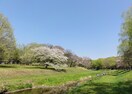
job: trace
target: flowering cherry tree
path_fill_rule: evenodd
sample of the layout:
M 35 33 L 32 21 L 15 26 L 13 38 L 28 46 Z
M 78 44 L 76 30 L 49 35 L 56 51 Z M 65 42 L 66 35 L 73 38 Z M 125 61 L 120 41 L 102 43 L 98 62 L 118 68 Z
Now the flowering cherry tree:
M 38 47 L 31 49 L 32 53 L 32 57 L 34 58 L 34 61 L 41 63 L 51 63 L 55 65 L 62 64 L 63 64 L 67 61 L 67 57 L 65 55 L 64 57 L 64 52 L 62 50 L 55 48 L 51 48 L 44 46 L 40 46 L 42 47 Z

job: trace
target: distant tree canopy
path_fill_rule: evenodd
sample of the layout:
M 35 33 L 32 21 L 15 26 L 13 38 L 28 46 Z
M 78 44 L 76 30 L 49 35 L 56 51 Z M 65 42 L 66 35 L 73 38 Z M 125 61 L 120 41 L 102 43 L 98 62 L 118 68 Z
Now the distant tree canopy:
M 124 23 L 122 25 L 122 30 L 120 34 L 120 40 L 121 44 L 120 44 L 118 52 L 119 52 L 119 54 L 122 58 L 122 63 L 123 61 L 126 65 L 127 64 L 128 67 L 132 67 L 132 8 L 131 6 L 128 10 L 128 11 L 125 12 L 123 16 L 124 20 Z
M 92 60 L 92 68 L 97 69 L 97 70 L 100 69 L 116 69 L 117 67 L 117 61 L 118 57 L 110 57 L 106 58 L 100 58 L 96 60 Z
M 6 17 L 2 16 L 4 15 L 0 13 L 0 63 L 3 62 L 7 63 L 11 61 L 14 57 L 15 50 L 16 48 L 16 44 L 15 39 L 13 34 L 13 30 L 11 26 Z

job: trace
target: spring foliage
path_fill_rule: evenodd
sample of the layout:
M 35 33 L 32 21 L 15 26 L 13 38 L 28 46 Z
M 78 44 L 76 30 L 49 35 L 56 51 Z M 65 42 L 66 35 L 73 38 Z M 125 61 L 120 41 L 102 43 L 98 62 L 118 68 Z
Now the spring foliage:
M 120 34 L 120 41 L 121 43 L 119 47 L 119 51 L 118 51 L 122 58 L 122 61 L 128 65 L 126 66 L 132 67 L 132 8 L 131 6 L 128 10 L 128 11 L 125 12 L 123 16 L 124 20 L 124 23 L 122 25 L 122 30 Z
M 22 62 L 27 64 L 28 63 L 46 63 L 48 62 L 54 64 L 63 64 L 67 61 L 67 57 L 65 55 L 64 57 L 64 52 L 61 50 L 57 48 L 51 48 L 47 46 L 42 45 L 44 46 L 38 44 L 37 46 L 37 44 L 33 46 L 32 43 L 31 45 L 26 48 L 25 46 L 25 50 L 21 56 L 21 58 Z
M 0 63 L 3 62 L 7 63 L 8 62 L 12 60 L 14 56 L 14 52 L 16 47 L 16 44 L 15 39 L 13 33 L 13 28 L 12 30 L 11 26 L 6 17 L 3 16 L 3 14 L 0 14 Z

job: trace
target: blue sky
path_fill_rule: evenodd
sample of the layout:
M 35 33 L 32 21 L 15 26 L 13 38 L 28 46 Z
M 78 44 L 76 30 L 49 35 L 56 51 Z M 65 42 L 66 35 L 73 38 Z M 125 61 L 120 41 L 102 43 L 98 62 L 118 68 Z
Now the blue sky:
M 128 9 L 132 4 L 132 0 L 0 0 L 0 12 L 4 14 L 8 19 L 12 25 L 16 39 L 17 39 L 17 43 L 21 44 L 25 44 L 33 42 L 44 43 L 59 45 L 67 49 L 71 50 L 76 54 L 80 56 L 87 56 L 93 59 L 98 58 L 113 56 L 117 56 L 117 47 L 119 44 L 118 40 L 119 38 L 118 34 L 120 31 L 121 25 L 123 21 L 122 17 L 121 16 L 124 11 Z

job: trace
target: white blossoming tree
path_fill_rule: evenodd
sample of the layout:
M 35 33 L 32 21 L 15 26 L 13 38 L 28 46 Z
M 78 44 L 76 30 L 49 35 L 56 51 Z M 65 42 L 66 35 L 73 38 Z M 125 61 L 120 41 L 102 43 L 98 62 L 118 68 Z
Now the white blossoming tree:
M 32 58 L 33 58 L 35 62 L 42 63 L 46 65 L 46 67 L 47 69 L 47 66 L 52 65 L 52 66 L 56 65 L 60 65 L 65 64 L 66 60 L 67 62 L 67 58 L 68 57 L 64 56 L 64 52 L 62 50 L 55 48 L 51 48 L 43 46 L 39 47 L 38 47 L 31 49 L 32 53 Z

